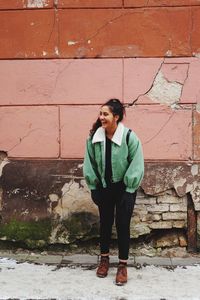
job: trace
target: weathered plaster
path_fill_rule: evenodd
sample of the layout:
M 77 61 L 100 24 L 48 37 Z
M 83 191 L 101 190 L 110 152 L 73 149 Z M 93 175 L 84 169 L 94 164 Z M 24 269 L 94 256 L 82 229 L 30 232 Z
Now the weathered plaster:
M 31 8 L 43 8 L 48 6 L 48 1 L 46 0 L 28 0 L 26 6 L 24 7 Z
M 161 70 L 155 79 L 152 89 L 149 91 L 147 95 L 149 96 L 152 101 L 154 101 L 167 104 L 170 105 L 178 102 L 180 98 L 182 89 L 182 84 L 177 82 L 169 82 L 163 75 L 162 71 Z
M 28 225 L 24 232 L 25 239 L 24 242 L 31 247 L 41 245 L 59 243 L 67 244 L 79 240 L 86 240 L 94 237 L 98 237 L 98 211 L 96 206 L 91 200 L 90 193 L 83 179 L 82 170 L 82 161 L 74 160 L 62 160 L 58 161 L 12 161 L 8 164 L 4 166 L 1 178 L 1 188 L 0 192 L 1 204 L 1 215 L 0 238 L 8 240 L 12 237 L 15 241 L 21 239 L 24 235 L 18 235 L 16 229 Z M 194 198 L 195 209 L 200 211 L 199 198 L 199 186 L 198 182 L 199 176 L 197 172 L 197 164 L 193 166 L 182 163 L 161 163 L 156 165 L 151 163 L 146 163 L 145 168 L 145 175 L 142 186 L 138 193 L 133 216 L 131 223 L 131 237 L 136 238 L 149 235 L 156 230 L 170 229 L 172 230 L 181 229 L 185 230 L 187 226 L 187 206 L 186 193 L 188 193 L 188 186 L 190 186 L 191 193 Z M 36 238 L 36 229 L 42 220 L 48 220 L 48 226 L 47 234 L 44 239 Z M 117 237 L 114 229 L 113 234 L 113 238 Z M 33 236 L 30 235 L 33 229 Z

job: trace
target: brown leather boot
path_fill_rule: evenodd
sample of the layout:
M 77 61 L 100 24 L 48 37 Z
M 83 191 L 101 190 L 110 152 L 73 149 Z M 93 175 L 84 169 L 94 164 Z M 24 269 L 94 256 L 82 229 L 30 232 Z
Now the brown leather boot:
M 97 276 L 103 278 L 107 276 L 109 268 L 109 257 L 107 256 L 101 256 L 100 264 L 99 264 L 96 274 Z
M 116 285 L 122 286 L 123 285 L 126 283 L 127 283 L 127 266 L 125 264 L 121 264 L 119 263 L 116 276 Z

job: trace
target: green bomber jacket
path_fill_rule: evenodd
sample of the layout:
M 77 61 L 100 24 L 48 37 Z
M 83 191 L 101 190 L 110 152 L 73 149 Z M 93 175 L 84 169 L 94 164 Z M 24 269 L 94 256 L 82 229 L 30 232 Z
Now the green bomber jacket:
M 120 122 L 112 138 L 111 149 L 112 183 L 123 181 L 126 187 L 126 191 L 131 193 L 135 192 L 138 188 L 142 180 L 144 173 L 144 161 L 142 148 L 141 143 L 136 134 L 132 130 L 130 134 L 128 144 L 126 138 L 127 133 L 129 129 Z M 106 189 L 105 172 L 105 140 L 106 142 L 105 128 L 99 127 L 93 136 L 88 138 L 86 144 L 86 148 L 83 167 L 83 171 L 84 177 L 88 186 L 90 190 L 98 189 L 98 186 L 102 186 Z

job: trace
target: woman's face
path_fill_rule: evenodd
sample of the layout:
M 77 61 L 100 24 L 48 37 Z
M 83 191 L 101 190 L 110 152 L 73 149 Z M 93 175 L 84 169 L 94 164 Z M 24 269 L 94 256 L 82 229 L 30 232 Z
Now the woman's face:
M 101 122 L 102 127 L 106 130 L 111 130 L 116 128 L 117 126 L 117 122 L 119 118 L 119 117 L 117 114 L 116 116 L 114 115 L 113 114 L 108 106 L 107 107 L 106 105 L 101 107 L 99 115 L 99 118 Z

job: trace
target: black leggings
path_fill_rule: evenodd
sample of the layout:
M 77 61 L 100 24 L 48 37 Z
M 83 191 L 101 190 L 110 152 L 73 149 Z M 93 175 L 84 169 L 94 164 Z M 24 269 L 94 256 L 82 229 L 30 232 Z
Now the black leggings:
M 114 213 L 115 215 L 115 222 L 117 233 L 118 239 L 119 259 L 124 260 L 128 260 L 130 237 L 130 223 L 135 201 L 137 192 L 133 193 L 133 205 L 132 210 L 127 211 L 126 208 L 125 203 L 121 204 L 122 196 L 125 190 L 124 184 L 120 182 L 121 183 L 113 183 L 110 187 L 103 189 L 102 195 L 103 195 L 100 205 L 98 206 L 99 210 L 100 220 L 100 246 L 101 254 L 109 253 L 109 249 L 112 231 L 112 226 L 114 222 Z M 116 207 L 116 212 L 114 211 Z

